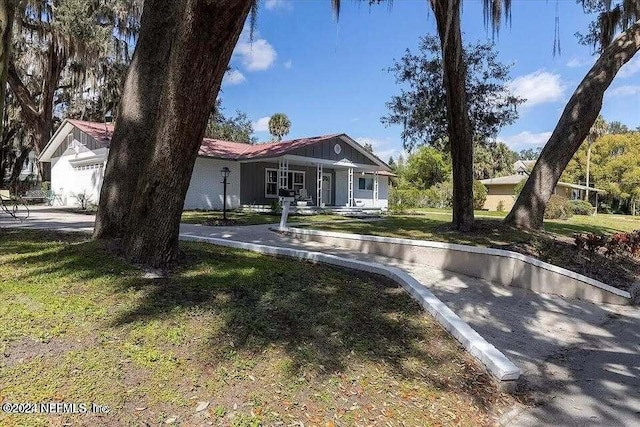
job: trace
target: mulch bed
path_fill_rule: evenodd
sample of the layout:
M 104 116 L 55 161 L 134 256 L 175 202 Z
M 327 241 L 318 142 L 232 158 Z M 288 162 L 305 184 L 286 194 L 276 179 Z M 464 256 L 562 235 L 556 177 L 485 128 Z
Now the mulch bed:
M 226 219 L 228 220 L 220 219 L 207 219 L 203 224 L 203 225 L 208 226 L 233 226 L 242 225 L 242 222 L 234 219 Z
M 640 282 L 640 259 L 627 255 L 606 256 L 603 251 L 597 253 L 591 258 L 585 253 L 580 253 L 571 237 L 561 237 L 545 232 L 538 233 L 527 233 L 527 240 L 517 241 L 505 246 L 493 245 L 494 247 L 521 253 L 584 275 L 623 290 L 628 290 L 635 283 Z M 477 221 L 477 234 L 486 234 L 524 232 L 507 226 L 493 222 Z

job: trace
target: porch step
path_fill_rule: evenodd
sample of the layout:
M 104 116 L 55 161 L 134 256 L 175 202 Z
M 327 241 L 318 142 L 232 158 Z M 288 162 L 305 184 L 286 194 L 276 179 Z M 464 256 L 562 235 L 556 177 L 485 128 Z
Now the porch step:
M 347 207 L 324 207 L 324 208 L 313 206 L 291 206 L 291 213 L 299 215 L 314 215 L 322 213 L 331 213 L 337 215 L 348 217 L 375 217 L 380 215 L 384 212 L 382 208 Z M 267 205 L 243 205 L 241 209 L 254 212 L 271 212 L 271 207 Z

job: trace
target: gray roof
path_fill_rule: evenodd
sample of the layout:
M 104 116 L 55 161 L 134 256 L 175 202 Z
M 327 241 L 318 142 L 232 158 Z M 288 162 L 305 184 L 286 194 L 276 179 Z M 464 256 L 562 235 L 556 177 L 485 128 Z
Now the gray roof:
M 517 174 L 502 177 L 486 179 L 479 181 L 486 186 L 497 185 L 515 185 L 528 178 L 528 175 Z M 567 187 L 575 189 L 584 190 L 588 188 L 583 185 L 562 182 L 558 182 L 557 186 L 563 187 Z M 606 190 L 598 189 L 593 187 L 589 187 L 589 191 L 601 193 L 606 193 Z
M 502 185 L 517 184 L 524 180 L 525 180 L 529 177 L 527 175 L 516 174 L 512 175 L 495 178 L 486 179 L 479 181 L 486 185 Z

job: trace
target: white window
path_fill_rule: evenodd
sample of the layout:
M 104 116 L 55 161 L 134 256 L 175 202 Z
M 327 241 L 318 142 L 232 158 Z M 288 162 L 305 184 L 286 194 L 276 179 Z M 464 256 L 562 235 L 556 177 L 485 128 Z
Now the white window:
M 265 179 L 266 184 L 265 193 L 266 197 L 277 197 L 278 193 L 278 170 L 268 169 L 266 171 L 266 181 Z
M 364 178 L 360 177 L 358 181 L 358 186 L 359 190 L 368 190 L 373 191 L 373 178 Z
M 100 169 L 104 168 L 104 164 L 102 163 L 98 163 L 100 164 L 92 164 L 88 165 L 76 166 L 75 165 L 74 170 L 79 171 L 89 170 L 96 169 Z
M 73 134 L 69 134 L 67 137 L 67 148 L 70 149 L 74 147 L 74 139 Z
M 296 190 L 296 194 L 299 194 L 299 190 L 304 188 L 305 184 L 305 172 L 294 171 L 289 173 L 288 180 L 290 189 Z
M 278 197 L 278 169 L 265 169 L 265 196 L 269 198 Z M 288 189 L 295 190 L 297 194 L 301 189 L 305 188 L 305 171 L 288 171 Z

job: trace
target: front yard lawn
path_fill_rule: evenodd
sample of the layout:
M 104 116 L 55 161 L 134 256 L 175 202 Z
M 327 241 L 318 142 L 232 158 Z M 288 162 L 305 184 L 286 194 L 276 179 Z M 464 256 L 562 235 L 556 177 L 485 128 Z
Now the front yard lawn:
M 175 420 L 175 425 L 221 425 L 248 426 L 279 423 L 286 425 L 492 425 L 495 415 L 515 404 L 512 397 L 496 392 L 487 375 L 402 289 L 386 279 L 323 266 L 197 243 L 184 244 L 185 264 L 167 278 L 152 279 L 114 256 L 109 248 L 78 234 L 0 230 L 0 343 L 1 347 L 0 396 L 4 402 L 58 401 L 107 405 L 111 412 L 101 415 L 67 415 L 61 416 L 0 414 L 0 426 L 51 425 L 154 425 Z
M 390 237 L 446 242 L 511 250 L 535 257 L 547 262 L 564 267 L 620 288 L 625 289 L 640 279 L 640 260 L 627 257 L 608 258 L 597 253 L 593 260 L 577 254 L 572 240 L 575 233 L 588 233 L 609 234 L 640 229 L 640 218 L 620 215 L 574 216 L 568 220 L 545 220 L 545 232 L 533 232 L 507 227 L 502 224 L 502 217 L 482 216 L 488 212 L 476 211 L 476 218 L 477 229 L 469 234 L 450 230 L 451 212 L 442 210 L 424 210 L 408 214 L 391 215 L 380 221 L 349 223 L 331 223 L 315 224 L 308 227 L 313 229 Z
M 224 222 L 222 211 L 210 211 L 192 210 L 183 212 L 181 222 L 191 224 L 195 224 L 215 226 L 252 225 L 271 224 L 276 224 L 280 222 L 281 215 L 277 214 L 256 212 L 230 211 L 227 212 L 227 222 Z M 289 222 L 319 222 L 339 220 L 345 220 L 345 217 L 337 215 L 322 214 L 320 215 L 289 215 Z

